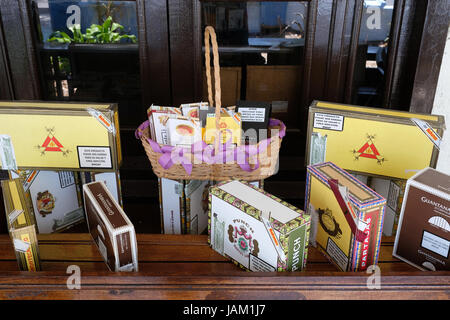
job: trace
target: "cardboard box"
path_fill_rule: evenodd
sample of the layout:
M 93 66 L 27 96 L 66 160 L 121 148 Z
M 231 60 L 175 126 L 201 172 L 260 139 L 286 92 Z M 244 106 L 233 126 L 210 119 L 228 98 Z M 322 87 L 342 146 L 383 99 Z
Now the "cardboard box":
M 419 170 L 429 166 L 434 167 L 438 156 L 438 150 L 432 141 L 439 141 L 438 135 L 442 136 L 445 126 L 443 116 L 404 112 L 375 108 L 362 107 L 318 101 L 314 101 L 309 108 L 306 158 L 309 164 L 313 164 L 330 161 L 344 169 L 358 173 L 388 178 L 407 179 Z M 432 127 L 425 130 L 411 120 L 415 118 Z
M 241 87 L 242 71 L 241 67 L 220 67 L 221 91 L 221 100 L 223 106 L 228 106 L 235 105 L 237 100 L 239 100 L 241 96 Z M 206 77 L 206 72 L 204 68 L 202 72 L 203 78 L 203 100 L 208 102 L 208 91 Z M 213 91 L 215 90 L 214 77 L 212 77 L 211 81 Z
M 341 271 L 354 271 L 365 270 L 368 266 L 377 264 L 379 251 L 386 200 L 348 173 L 330 162 L 307 167 L 305 206 L 305 211 L 311 215 L 312 222 L 310 243 L 317 246 Z
M 402 202 L 405 189 L 406 185 L 406 180 L 393 180 L 383 179 L 374 177 L 370 179 L 369 186 L 375 191 L 385 198 L 386 198 L 387 202 L 385 215 L 383 227 L 383 235 L 390 236 L 395 235 L 401 210 Z
M 159 192 L 159 199 L 161 219 L 161 231 L 165 234 L 183 234 L 185 231 L 185 223 L 184 200 L 184 180 L 177 181 L 164 178 L 158 178 Z
M 67 171 L 57 171 L 29 170 L 27 171 L 22 171 L 22 185 L 26 196 L 30 198 L 35 219 L 38 234 L 47 234 L 61 231 L 69 228 L 85 220 L 85 217 L 77 172 Z
M 97 181 L 103 181 L 108 189 L 111 193 L 116 201 L 118 202 L 121 207 L 123 207 L 123 203 L 121 189 L 120 171 L 116 171 L 114 172 L 80 172 L 81 179 L 81 183 L 84 184 Z
M 212 248 L 224 256 L 229 258 L 242 268 L 252 271 L 300 271 L 305 266 L 307 258 L 307 248 L 310 225 L 310 217 L 300 210 L 278 198 L 248 184 L 236 180 L 220 183 L 210 188 L 209 207 L 208 241 Z
M 83 185 L 83 192 L 85 208 L 88 224 L 89 231 L 109 269 L 113 271 L 138 271 L 138 261 L 136 236 L 134 227 L 120 206 L 102 181 L 98 181 Z
M 1 101 L 0 106 L 0 150 L 2 161 L 1 168 L 9 170 L 26 169 L 38 170 L 97 171 L 107 171 L 118 170 L 122 162 L 117 104 L 68 103 L 15 101 L 11 102 Z
M 40 271 L 41 268 L 34 216 L 32 212 L 32 207 L 28 197 L 26 196 L 22 186 L 22 181 L 18 178 L 10 180 L 5 180 L 1 182 L 3 196 L 4 200 L 7 224 L 9 233 L 11 238 L 20 270 L 25 271 Z
M 404 199 L 401 210 L 400 218 L 393 251 L 394 256 L 414 266 L 423 271 L 428 270 L 434 271 L 445 270 L 450 270 L 450 262 L 449 258 L 450 244 L 450 176 L 431 168 L 425 168 L 409 179 L 406 184 Z

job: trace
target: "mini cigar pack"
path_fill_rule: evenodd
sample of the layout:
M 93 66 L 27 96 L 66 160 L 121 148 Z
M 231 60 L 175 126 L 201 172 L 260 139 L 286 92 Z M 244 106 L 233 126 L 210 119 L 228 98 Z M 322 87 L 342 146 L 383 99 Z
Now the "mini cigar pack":
M 153 140 L 160 144 L 167 145 L 169 144 L 169 136 L 168 129 L 167 125 L 168 115 L 181 115 L 181 109 L 172 107 L 169 109 L 152 111 L 151 115 L 150 126 L 150 130 L 151 136 Z M 168 108 L 170 107 L 165 107 Z
M 393 251 L 394 256 L 414 266 L 423 271 L 429 270 L 433 271 L 450 270 L 450 262 L 449 258 L 450 244 L 450 176 L 431 168 L 425 168 L 419 172 L 407 181 L 396 238 Z
M 16 101 L 12 102 L 2 101 L 0 105 L 0 157 L 1 161 L 0 168 L 6 170 L 28 169 L 35 170 L 56 170 L 79 171 L 85 170 L 96 171 L 107 171 L 119 169 L 122 162 L 117 104 L 68 103 Z
M 236 113 L 222 109 L 225 112 L 221 113 L 219 126 L 220 128 L 219 135 L 220 143 L 230 143 L 237 146 L 241 145 L 241 137 L 242 133 L 241 126 L 241 118 L 239 113 Z M 205 136 L 205 140 L 206 144 L 210 144 L 214 145 L 214 143 L 216 136 L 216 121 L 215 114 L 208 114 L 206 121 Z
M 310 243 L 318 247 L 320 251 L 342 271 L 358 271 L 365 270 L 368 266 L 377 264 L 379 251 L 386 200 L 348 173 L 330 162 L 307 167 L 305 206 L 305 211 L 311 215 L 312 222 Z
M 25 194 L 30 200 L 36 223 L 37 231 L 40 234 L 46 234 L 58 232 L 69 228 L 81 222 L 85 219 L 77 172 L 67 171 L 26 170 L 19 173 L 22 178 L 22 185 Z M 17 176 L 14 172 L 13 176 Z
M 260 130 L 267 130 L 270 116 L 271 112 L 271 103 L 265 102 L 238 101 L 236 107 L 236 111 L 240 113 L 241 117 L 243 134 L 242 139 L 242 144 L 257 144 L 262 137 L 260 135 Z M 265 136 L 267 139 L 267 132 Z
M 101 180 L 83 185 L 83 192 L 85 209 L 90 233 L 109 269 L 113 271 L 138 271 L 138 261 L 136 236 L 134 227 L 120 206 Z
M 372 189 L 381 195 L 386 198 L 387 202 L 386 209 L 383 226 L 383 234 L 387 236 L 395 235 L 401 210 L 405 187 L 406 187 L 406 180 L 391 180 L 373 177 L 371 177 L 369 185 Z
M 8 228 L 14 248 L 20 270 L 25 271 L 39 271 L 41 268 L 34 216 L 32 212 L 32 208 L 28 198 L 23 190 L 22 181 L 18 178 L 10 180 L 5 180 L 1 182 Z
M 184 181 L 180 179 L 180 181 L 163 178 L 158 178 L 159 192 L 159 199 L 161 219 L 161 231 L 165 234 L 180 234 L 184 233 L 185 218 L 184 205 Z
M 168 118 L 166 126 L 168 130 L 168 144 L 172 146 L 181 147 L 189 147 L 193 144 L 202 141 L 202 130 L 201 125 L 199 120 L 195 118 L 175 117 Z
M 80 172 L 81 179 L 81 183 L 84 184 L 97 181 L 103 181 L 108 189 L 111 193 L 116 201 L 118 202 L 121 207 L 123 207 L 121 188 L 120 171 L 114 172 Z
M 362 107 L 318 101 L 314 101 L 309 108 L 306 158 L 309 164 L 313 164 L 331 161 L 343 169 L 372 176 L 386 177 L 392 179 L 408 179 L 416 172 L 426 167 L 434 167 L 437 161 L 440 139 L 445 128 L 444 117 L 439 115 L 419 114 L 375 108 Z
M 197 102 L 199 103 L 181 104 L 180 109 L 181 107 L 183 116 L 195 118 L 200 118 L 200 109 L 202 108 L 206 108 L 208 107 L 208 103 L 206 102 Z
M 246 183 L 235 180 L 221 183 L 210 188 L 209 203 L 209 212 L 208 239 L 209 243 L 214 250 L 231 260 L 242 268 L 252 271 L 301 271 L 305 265 L 307 258 L 307 249 L 310 226 L 310 217 L 301 210 L 294 207 L 276 197 Z
M 25 271 L 41 271 L 41 266 L 39 253 L 38 242 L 36 234 L 36 230 L 34 225 L 24 227 L 10 230 L 10 233 L 20 270 Z
M 200 234 L 204 233 L 207 229 L 208 223 L 208 202 L 209 188 L 211 185 L 210 181 L 190 180 L 185 181 L 184 193 L 185 197 L 186 226 L 186 233 L 195 234 Z

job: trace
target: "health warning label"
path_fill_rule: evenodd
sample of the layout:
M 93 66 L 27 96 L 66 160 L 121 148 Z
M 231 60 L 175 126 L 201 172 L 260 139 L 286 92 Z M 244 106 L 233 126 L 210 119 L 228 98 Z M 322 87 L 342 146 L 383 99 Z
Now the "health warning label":
M 339 115 L 332 114 L 320 113 L 316 112 L 315 114 L 314 112 L 314 128 L 331 130 L 338 131 L 342 131 L 343 129 L 344 121 L 344 117 Z
M 95 168 L 108 169 L 112 169 L 111 151 L 109 147 L 99 147 L 81 146 L 77 146 L 78 156 L 80 168 Z

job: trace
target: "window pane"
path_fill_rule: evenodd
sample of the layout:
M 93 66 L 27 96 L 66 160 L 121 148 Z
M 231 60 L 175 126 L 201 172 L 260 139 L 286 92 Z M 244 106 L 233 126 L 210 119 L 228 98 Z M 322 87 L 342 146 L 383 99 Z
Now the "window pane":
M 375 107 L 380 107 L 383 102 L 385 79 L 385 73 L 387 65 L 387 60 L 389 44 L 389 40 L 394 4 L 394 0 L 365 0 L 364 5 L 360 31 L 355 72 L 354 77 L 354 92 L 351 103 Z
M 202 1 L 202 33 L 208 24 L 215 28 L 218 40 L 221 70 L 222 103 L 224 106 L 235 105 L 237 100 L 265 101 L 272 102 L 273 110 L 273 116 L 292 123 L 297 123 L 301 88 L 301 78 L 303 67 L 303 59 L 307 11 L 307 1 L 298 2 L 282 1 L 273 2 L 237 1 L 230 2 Z M 204 72 L 203 91 L 203 99 L 208 100 L 207 86 Z
M 137 42 L 137 22 L 136 5 L 135 1 L 110 1 L 88 0 L 79 1 L 61 0 L 35 0 L 39 18 L 37 25 L 39 43 L 37 47 L 41 76 L 42 85 L 45 99 L 52 100 L 86 101 L 97 102 L 117 102 L 119 106 L 119 112 L 121 125 L 137 126 L 144 117 L 141 104 L 141 90 L 139 70 L 139 50 Z

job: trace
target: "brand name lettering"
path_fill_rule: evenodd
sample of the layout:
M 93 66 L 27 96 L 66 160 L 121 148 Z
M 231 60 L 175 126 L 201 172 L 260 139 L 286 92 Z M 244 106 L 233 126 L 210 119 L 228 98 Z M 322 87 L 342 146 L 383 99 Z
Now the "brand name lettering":
M 293 243 L 294 245 L 293 261 L 292 266 L 292 271 L 294 271 L 298 270 L 299 266 L 298 266 L 300 259 L 299 260 L 299 255 L 301 247 L 301 237 L 296 238 Z
M 29 266 L 30 271 L 35 271 L 35 267 L 33 257 L 31 250 L 31 245 L 26 252 L 25 254 L 28 266 Z M 24 237 L 23 240 L 25 242 L 30 243 L 28 237 Z
M 106 213 L 111 216 L 115 214 L 116 213 L 112 210 L 111 205 L 109 201 L 103 197 L 103 195 L 99 193 L 97 196 L 97 199 L 101 201 L 101 202 L 104 206 L 106 210 Z
M 448 212 L 450 212 L 450 208 L 440 203 L 429 199 L 424 196 L 422 198 L 421 196 L 421 201 L 425 203 L 430 204 L 434 206 L 442 209 Z
M 367 267 L 367 261 L 369 245 L 369 234 L 370 230 L 371 218 L 369 217 L 366 222 L 367 224 L 367 226 L 364 231 L 367 235 L 367 236 L 364 241 L 363 244 L 361 259 L 361 268 L 364 269 Z

